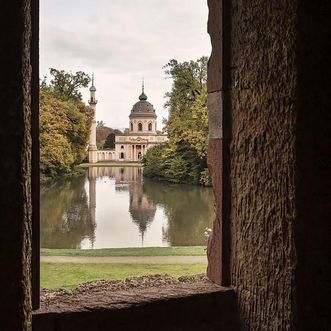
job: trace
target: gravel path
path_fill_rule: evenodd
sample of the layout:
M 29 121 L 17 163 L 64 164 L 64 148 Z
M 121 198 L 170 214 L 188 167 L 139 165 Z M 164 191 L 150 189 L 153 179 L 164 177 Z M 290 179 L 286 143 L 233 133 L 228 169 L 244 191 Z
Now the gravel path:
M 59 256 L 41 256 L 41 262 L 48 263 L 75 263 L 90 264 L 97 263 L 106 264 L 110 263 L 117 264 L 186 264 L 207 263 L 207 256 L 154 256 L 132 257 L 81 257 Z

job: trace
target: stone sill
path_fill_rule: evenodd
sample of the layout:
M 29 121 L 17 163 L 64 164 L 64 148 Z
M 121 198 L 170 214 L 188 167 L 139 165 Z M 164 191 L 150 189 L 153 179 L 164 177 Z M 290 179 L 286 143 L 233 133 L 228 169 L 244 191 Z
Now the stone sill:
M 146 331 L 179 330 L 195 331 L 208 330 L 224 330 L 235 331 L 239 329 L 236 322 L 236 300 L 234 290 L 227 288 L 223 288 L 211 283 L 199 282 L 195 283 L 171 285 L 141 289 L 133 289 L 125 291 L 106 292 L 92 295 L 84 293 L 71 297 L 70 300 L 63 300 L 42 306 L 40 310 L 33 312 L 33 331 L 76 331 L 94 330 L 137 331 L 142 330 Z

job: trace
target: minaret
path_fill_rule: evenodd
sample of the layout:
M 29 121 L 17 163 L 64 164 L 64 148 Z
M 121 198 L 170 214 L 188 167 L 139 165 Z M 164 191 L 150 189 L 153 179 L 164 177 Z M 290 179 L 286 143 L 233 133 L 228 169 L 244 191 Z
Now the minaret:
M 92 85 L 89 90 L 90 90 L 90 97 L 89 104 L 93 111 L 93 116 L 91 124 L 90 135 L 88 151 L 88 162 L 91 163 L 97 163 L 98 160 L 97 157 L 96 134 L 96 109 L 97 101 L 95 97 L 96 91 L 96 89 L 94 85 L 94 73 L 92 76 Z

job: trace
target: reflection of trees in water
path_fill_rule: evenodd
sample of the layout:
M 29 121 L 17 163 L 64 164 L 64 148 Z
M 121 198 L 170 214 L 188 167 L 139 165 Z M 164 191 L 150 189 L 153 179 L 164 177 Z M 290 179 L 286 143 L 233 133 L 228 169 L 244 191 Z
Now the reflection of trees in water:
M 96 193 L 96 183 L 105 178 L 114 178 L 116 192 L 129 191 L 129 211 L 133 223 L 137 226 L 143 240 L 144 236 L 155 217 L 157 205 L 163 206 L 169 224 L 163 229 L 164 240 L 174 246 L 187 245 L 202 245 L 206 243 L 204 233 L 205 227 L 210 227 L 214 218 L 213 194 L 211 189 L 197 186 L 167 184 L 142 177 L 142 168 L 113 168 L 93 167 L 88 170 L 89 186 L 89 200 L 85 185 L 87 176 L 81 176 L 69 179 L 61 179 L 43 186 L 41 190 L 41 246 L 47 248 L 79 248 L 83 239 L 89 239 L 93 245 L 95 239 Z
M 143 188 L 144 192 L 155 204 L 159 204 L 163 206 L 169 222 L 168 228 L 164 230 L 164 237 L 172 246 L 195 245 L 202 245 L 206 244 L 206 240 L 204 233 L 206 227 L 210 227 L 215 217 L 214 206 L 214 198 L 212 189 L 198 186 L 184 185 L 176 185 L 164 183 L 160 183 L 145 177 Z
M 41 247 L 48 248 L 80 248 L 81 241 L 86 238 L 89 238 L 92 244 L 95 238 L 95 225 L 91 218 L 88 205 L 88 198 L 84 187 L 86 176 L 80 176 L 72 178 L 60 180 L 42 186 L 41 191 Z

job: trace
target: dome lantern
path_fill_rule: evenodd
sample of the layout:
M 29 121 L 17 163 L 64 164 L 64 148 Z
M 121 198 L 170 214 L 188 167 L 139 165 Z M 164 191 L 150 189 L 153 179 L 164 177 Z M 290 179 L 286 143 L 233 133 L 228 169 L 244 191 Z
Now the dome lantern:
M 147 99 L 147 97 L 145 93 L 144 92 L 144 80 L 143 78 L 142 85 L 142 92 L 140 96 L 139 95 L 139 100 L 142 101 L 146 101 Z
M 155 112 L 155 110 L 152 104 L 146 100 L 148 99 L 146 94 L 145 93 L 144 81 L 143 80 L 142 87 L 142 92 L 140 96 L 139 97 L 139 101 L 134 104 L 132 108 L 130 117 L 135 116 L 147 116 L 156 117 Z

